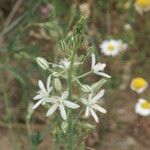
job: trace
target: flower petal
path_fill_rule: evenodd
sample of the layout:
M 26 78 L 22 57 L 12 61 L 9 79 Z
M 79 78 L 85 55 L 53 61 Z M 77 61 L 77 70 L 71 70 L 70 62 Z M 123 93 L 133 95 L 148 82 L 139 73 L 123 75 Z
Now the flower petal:
M 90 111 L 89 112 L 89 107 L 86 107 L 85 113 L 85 117 L 89 117 Z
M 43 95 L 39 95 L 41 94 L 37 95 L 34 97 L 32 98 L 35 100 L 42 99 L 43 97 Z
M 87 105 L 88 101 L 84 98 L 81 98 L 82 103 L 85 105 Z
M 91 65 L 91 69 L 92 71 L 94 67 L 96 62 L 95 54 L 93 52 L 92 54 L 92 58 L 91 62 L 92 61 Z
M 98 116 L 97 115 L 93 109 L 91 108 L 90 110 L 91 114 L 97 123 L 99 122 Z
M 33 107 L 33 109 L 35 109 L 45 100 L 42 99 L 38 101 Z
M 96 104 L 95 105 L 94 103 L 93 108 L 102 113 L 107 113 L 107 111 L 102 107 Z
M 42 91 L 43 92 L 47 92 L 43 83 L 40 79 L 38 82 L 38 84 L 39 86 Z
M 67 98 L 69 94 L 68 91 L 64 91 L 61 96 L 62 99 L 66 99 Z
M 59 104 L 60 113 L 63 119 L 66 120 L 67 118 L 66 112 L 63 104 L 61 104 L 60 106 Z
M 50 83 L 51 85 L 51 75 L 49 75 L 47 79 L 46 88 L 47 86 L 47 91 L 50 92 L 51 90 Z
M 70 101 L 66 100 L 63 101 L 63 102 L 65 106 L 70 107 L 68 108 L 76 109 L 80 107 L 80 106 Z
M 58 98 L 59 97 L 52 96 L 54 97 L 45 98 L 45 101 L 51 103 L 56 103 L 56 102 Z
M 96 96 L 91 99 L 90 100 L 90 104 L 93 104 L 97 102 L 104 94 L 105 90 L 104 89 L 100 91 Z
M 56 103 L 55 104 L 51 106 L 51 107 L 48 111 L 46 115 L 46 116 L 50 116 L 55 112 L 59 105 L 60 104 Z
M 105 73 L 101 72 L 94 72 L 94 73 L 103 77 L 110 78 L 111 78 L 111 76 Z
M 103 63 L 100 62 L 98 63 L 94 66 L 94 70 L 95 72 L 102 71 L 105 69 L 106 65 L 107 64 Z

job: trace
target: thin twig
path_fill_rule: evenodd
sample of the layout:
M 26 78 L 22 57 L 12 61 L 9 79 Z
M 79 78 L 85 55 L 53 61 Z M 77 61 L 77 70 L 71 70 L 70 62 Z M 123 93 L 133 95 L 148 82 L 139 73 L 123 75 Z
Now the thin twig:
M 17 11 L 20 7 L 20 6 L 23 1 L 24 0 L 18 0 L 15 4 L 13 8 L 9 14 L 6 20 L 6 22 L 5 20 L 3 27 L 4 25 L 4 28 L 2 32 L 2 33 L 6 33 L 3 31 L 6 31 L 6 29 L 12 20 L 15 15 Z M 0 46 L 3 41 L 3 39 L 4 38 L 0 39 Z M 0 34 L 1 36 L 1 32 Z
M 15 4 L 13 8 L 9 14 L 4 24 L 4 27 L 7 27 L 10 23 L 15 15 L 17 11 L 20 7 L 20 6 L 23 1 L 24 0 L 18 0 Z

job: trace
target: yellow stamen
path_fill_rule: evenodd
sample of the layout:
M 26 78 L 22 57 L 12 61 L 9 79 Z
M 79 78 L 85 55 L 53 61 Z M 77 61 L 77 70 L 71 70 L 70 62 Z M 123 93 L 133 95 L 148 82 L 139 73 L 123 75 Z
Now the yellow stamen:
M 136 4 L 140 7 L 145 8 L 146 7 L 150 7 L 150 0 L 136 0 Z
M 143 88 L 147 86 L 147 81 L 145 79 L 138 77 L 140 78 L 137 78 L 133 79 L 132 83 L 132 87 L 136 89 L 138 89 Z
M 113 45 L 111 44 L 108 45 L 108 50 L 111 51 L 113 51 L 115 49 Z
M 150 109 L 150 102 L 146 101 L 142 103 L 141 106 L 143 109 Z

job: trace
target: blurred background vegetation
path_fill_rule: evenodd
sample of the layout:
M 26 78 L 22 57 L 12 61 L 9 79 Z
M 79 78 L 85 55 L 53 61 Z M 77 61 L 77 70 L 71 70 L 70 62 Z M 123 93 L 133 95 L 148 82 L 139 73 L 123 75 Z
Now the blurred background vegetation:
M 150 145 L 149 141 L 150 135 L 150 118 L 141 118 L 136 115 L 134 111 L 134 106 L 138 97 L 136 94 L 131 91 L 129 87 L 130 81 L 133 77 L 141 76 L 150 81 L 150 11 L 141 15 L 137 13 L 134 7 L 134 0 L 89 0 L 85 1 L 81 0 L 20 0 L 1 0 L 0 3 L 0 144 L 1 150 L 11 150 L 50 149 L 50 140 L 48 136 L 48 132 L 47 120 L 41 108 L 37 111 L 33 113 L 31 110 L 32 103 L 32 99 L 35 93 L 38 79 L 46 79 L 41 70 L 37 65 L 34 58 L 41 55 L 51 61 L 56 62 L 63 55 L 59 50 L 58 46 L 60 40 L 64 39 L 67 35 L 71 34 L 73 26 L 82 14 L 89 17 L 88 32 L 88 42 L 97 48 L 97 53 L 101 61 L 107 64 L 107 71 L 113 78 L 107 82 L 107 93 L 105 97 L 105 104 L 108 110 L 108 114 L 104 116 L 93 134 L 87 138 L 87 145 L 91 146 L 98 150 L 148 150 Z M 114 58 L 105 56 L 100 53 L 99 44 L 104 40 L 111 38 L 121 39 L 130 45 L 127 51 Z M 142 95 L 150 99 L 149 89 Z M 87 45 L 81 49 L 81 54 L 87 47 Z

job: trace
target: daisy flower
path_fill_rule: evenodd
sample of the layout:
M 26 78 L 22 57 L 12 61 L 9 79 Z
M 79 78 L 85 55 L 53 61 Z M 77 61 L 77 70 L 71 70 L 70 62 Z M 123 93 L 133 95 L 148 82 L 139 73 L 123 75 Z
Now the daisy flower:
M 135 107 L 135 112 L 140 115 L 143 116 L 149 116 L 150 114 L 150 102 L 149 102 L 146 100 L 142 98 L 140 98 L 136 104 Z
M 49 96 L 52 90 L 52 87 L 50 86 L 51 82 L 51 76 L 48 76 L 47 80 L 46 87 L 45 87 L 43 82 L 40 80 L 38 81 L 38 85 L 40 89 L 37 93 L 37 94 L 33 99 L 37 101 L 38 101 L 33 107 L 33 109 L 35 109 L 41 104 L 43 104 L 44 106 L 45 102 L 49 99 Z
M 137 11 L 138 12 L 141 14 L 143 14 L 143 12 L 146 12 L 150 10 L 150 0 L 136 0 L 135 4 L 135 8 Z
M 101 90 L 96 96 L 92 97 L 92 94 L 89 94 L 88 100 L 84 98 L 81 99 L 82 102 L 85 106 L 86 104 L 85 117 L 89 117 L 89 115 L 92 115 L 96 122 L 98 123 L 99 121 L 97 114 L 96 115 L 95 111 L 98 111 L 102 113 L 106 113 L 107 111 L 102 107 L 98 105 L 99 99 L 103 97 L 104 93 L 104 90 Z
M 128 45 L 121 40 L 116 40 L 110 39 L 112 40 L 107 40 L 103 41 L 101 45 L 100 44 L 101 51 L 104 55 L 109 56 L 113 56 L 113 57 L 117 56 L 120 52 L 126 50 L 128 46 Z
M 106 65 L 107 64 L 103 63 L 100 62 L 96 64 L 96 57 L 93 53 L 92 55 L 92 60 L 91 58 L 92 63 L 91 64 L 91 68 L 92 72 L 96 74 L 104 77 L 111 78 L 111 76 L 107 75 L 108 74 L 101 72 L 105 69 Z
M 70 108 L 75 109 L 79 108 L 80 106 L 68 100 L 67 101 L 68 93 L 67 91 L 66 91 L 62 93 L 61 97 L 55 96 L 50 98 L 49 101 L 50 103 L 51 101 L 52 105 L 48 111 L 47 114 L 47 116 L 51 116 L 58 108 L 60 110 L 60 114 L 63 119 L 66 120 L 67 118 L 66 109 L 65 111 L 65 106 Z
M 119 54 L 120 50 L 120 42 L 117 40 L 112 40 L 114 39 L 110 40 L 107 40 L 103 41 L 101 45 L 100 44 L 101 51 L 104 55 L 109 56 L 115 56 Z
M 138 93 L 142 93 L 148 86 L 148 84 L 146 80 L 140 77 L 136 78 L 134 78 L 131 82 L 130 86 L 132 90 L 137 92 Z

